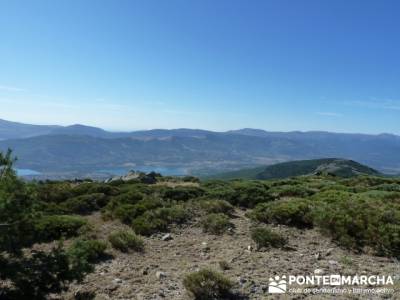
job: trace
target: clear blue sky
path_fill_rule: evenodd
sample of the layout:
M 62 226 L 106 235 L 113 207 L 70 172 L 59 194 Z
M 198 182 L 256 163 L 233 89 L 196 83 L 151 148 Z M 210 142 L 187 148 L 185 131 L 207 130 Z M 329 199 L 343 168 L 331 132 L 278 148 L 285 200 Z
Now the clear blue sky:
M 41 1 L 0 0 L 0 118 L 39 124 L 65 124 L 82 123 L 114 130 L 124 130 L 183 127 L 222 130 L 250 127 L 271 130 L 319 130 L 374 133 L 386 132 L 400 134 L 400 2 L 385 0 L 286 1 L 204 0 L 195 1 L 181 0 L 138 1 L 132 0 L 54 0 Z

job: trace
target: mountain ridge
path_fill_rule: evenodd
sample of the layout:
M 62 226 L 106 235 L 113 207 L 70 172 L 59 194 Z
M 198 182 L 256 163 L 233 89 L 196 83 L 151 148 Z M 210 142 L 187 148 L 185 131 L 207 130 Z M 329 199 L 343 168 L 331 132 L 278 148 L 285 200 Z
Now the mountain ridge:
M 67 127 L 54 126 L 35 128 L 42 135 L 0 140 L 0 152 L 10 147 L 19 158 L 18 167 L 43 172 L 70 172 L 74 170 L 90 172 L 107 168 L 126 168 L 133 166 L 181 167 L 196 175 L 205 175 L 258 166 L 264 166 L 286 161 L 335 157 L 354 160 L 372 167 L 384 173 L 396 174 L 400 172 L 400 136 L 388 134 L 377 135 L 332 133 L 326 132 L 270 132 L 258 129 L 247 129 L 237 131 L 219 132 L 197 129 L 155 129 L 121 133 L 109 132 L 96 127 L 75 124 Z M 32 131 L 27 132 L 32 136 Z

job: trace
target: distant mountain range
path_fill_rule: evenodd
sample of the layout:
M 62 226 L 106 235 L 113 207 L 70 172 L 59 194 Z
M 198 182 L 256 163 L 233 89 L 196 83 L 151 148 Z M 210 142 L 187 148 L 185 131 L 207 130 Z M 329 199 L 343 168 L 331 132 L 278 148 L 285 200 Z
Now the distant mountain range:
M 177 168 L 183 169 L 192 174 L 209 174 L 288 161 L 332 157 L 354 160 L 386 173 L 400 173 L 400 136 L 387 134 L 375 135 L 320 132 L 272 132 L 256 129 L 244 129 L 225 132 L 215 132 L 203 130 L 183 129 L 166 130 L 160 129 L 129 132 L 110 132 L 99 128 L 80 125 L 64 126 L 42 126 L 24 124 L 0 120 L 0 151 L 11 147 L 19 158 L 18 167 L 30 169 L 44 173 L 55 174 L 61 173 L 86 174 L 100 170 L 117 168 L 134 169 L 138 166 Z
M 256 180 L 279 179 L 283 179 L 297 176 L 318 175 L 329 175 L 347 178 L 360 175 L 383 175 L 379 172 L 371 168 L 351 160 L 347 160 L 334 158 L 329 158 L 325 159 L 319 159 L 309 160 L 293 161 L 275 164 L 268 166 L 259 167 L 228 172 L 214 175 L 210 178 L 221 179 L 252 179 Z

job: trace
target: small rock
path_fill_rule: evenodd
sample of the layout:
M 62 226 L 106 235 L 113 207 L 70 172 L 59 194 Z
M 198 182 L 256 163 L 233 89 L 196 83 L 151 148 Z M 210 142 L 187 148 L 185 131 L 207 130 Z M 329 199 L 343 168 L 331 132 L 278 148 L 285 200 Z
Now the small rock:
M 166 277 L 168 275 L 166 273 L 161 271 L 157 271 L 156 274 L 157 279 L 162 279 Z
M 314 272 L 315 275 L 323 275 L 324 274 L 324 270 L 322 269 L 315 269 Z
M 327 262 L 331 265 L 338 265 L 340 264 L 336 261 L 334 260 L 330 260 Z
M 248 245 L 247 248 L 247 250 L 251 252 L 253 249 L 254 248 L 250 245 Z
M 113 283 L 115 283 L 119 284 L 123 282 L 123 280 L 119 278 L 115 278 L 113 281 Z
M 251 293 L 253 294 L 258 293 L 259 289 L 257 286 L 252 286 L 250 290 L 250 294 Z
M 244 278 L 242 277 L 239 277 L 238 280 L 238 282 L 242 285 L 248 281 Z
M 321 255 L 320 252 L 316 253 L 315 256 L 316 260 L 320 260 L 321 259 Z
M 105 290 L 106 290 L 110 292 L 117 290 L 119 287 L 119 285 L 115 283 L 114 283 L 110 285 L 106 287 L 105 286 Z
M 211 249 L 210 248 L 207 243 L 208 242 L 202 242 L 201 247 L 202 247 L 202 251 L 207 252 Z
M 162 242 L 163 241 L 168 241 L 173 239 L 172 235 L 169 233 L 166 234 L 161 237 Z
M 335 248 L 328 248 L 325 253 L 326 256 L 330 256 L 332 253 L 334 249 Z

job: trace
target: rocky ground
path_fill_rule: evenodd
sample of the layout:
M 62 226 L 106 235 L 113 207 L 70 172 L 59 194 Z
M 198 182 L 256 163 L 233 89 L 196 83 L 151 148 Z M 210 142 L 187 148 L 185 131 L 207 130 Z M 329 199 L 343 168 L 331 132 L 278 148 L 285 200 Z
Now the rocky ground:
M 338 247 L 328 238 L 324 237 L 315 229 L 302 230 L 281 226 L 273 227 L 289 238 L 289 247 L 285 249 L 270 249 L 256 252 L 249 233 L 251 222 L 245 216 L 245 212 L 237 209 L 234 220 L 235 230 L 229 234 L 218 236 L 205 234 L 199 226 L 195 224 L 173 229 L 169 238 L 163 240 L 163 234 L 145 238 L 145 253 L 132 253 L 126 254 L 113 250 L 108 250 L 114 258 L 97 265 L 94 273 L 88 275 L 83 283 L 72 285 L 66 294 L 61 295 L 61 299 L 72 299 L 87 292 L 94 292 L 97 300 L 116 299 L 190 299 L 183 286 L 182 281 L 185 275 L 204 267 L 210 267 L 220 271 L 237 283 L 237 290 L 250 299 L 383 299 L 400 299 L 400 294 L 396 292 L 384 297 L 361 295 L 320 295 L 290 294 L 274 296 L 268 294 L 268 281 L 271 276 L 288 274 L 293 275 L 334 274 L 350 275 L 377 274 L 398 276 L 400 272 L 399 263 L 393 259 L 356 254 Z M 99 237 L 106 238 L 111 231 L 121 228 L 125 225 L 112 221 L 103 222 L 99 213 L 88 217 L 95 228 Z M 221 265 L 229 267 L 223 271 Z

